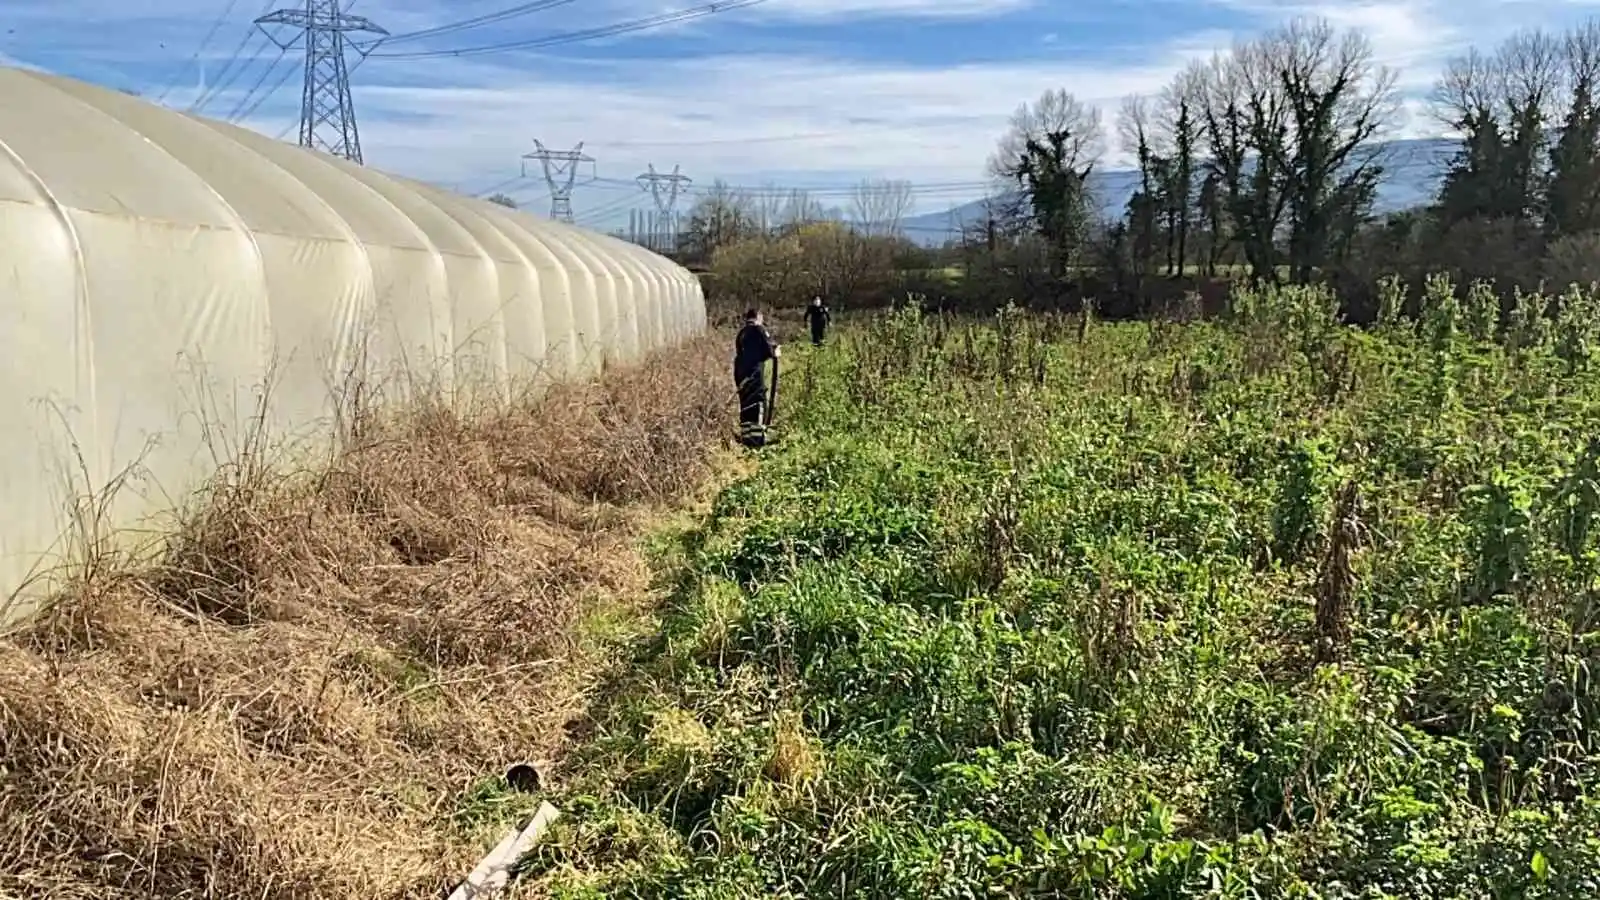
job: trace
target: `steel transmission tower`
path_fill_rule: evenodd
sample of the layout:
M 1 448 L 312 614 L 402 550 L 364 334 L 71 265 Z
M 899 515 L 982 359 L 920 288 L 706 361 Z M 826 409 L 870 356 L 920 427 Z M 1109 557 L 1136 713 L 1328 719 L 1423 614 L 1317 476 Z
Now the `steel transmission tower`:
M 348 46 L 364 57 L 389 33 L 365 17 L 350 15 L 341 11 L 341 0 L 306 0 L 303 7 L 277 9 L 255 20 L 255 24 L 280 48 L 287 51 L 303 38 L 305 47 L 304 78 L 299 145 L 363 163 L 345 53 Z M 363 47 L 351 41 L 346 36 L 355 33 L 376 35 L 377 40 Z M 288 41 L 278 38 L 286 31 L 297 32 Z
M 652 164 L 648 164 L 646 173 L 637 176 L 636 181 L 654 199 L 659 215 L 650 237 L 652 250 L 670 252 L 676 249 L 677 229 L 674 214 L 674 208 L 681 191 L 692 184 L 692 179 L 680 173 L 677 164 L 671 174 L 657 173 Z
M 527 177 L 527 161 L 531 159 L 541 162 L 543 174 L 551 194 L 550 218 L 571 224 L 573 220 L 571 196 L 580 162 L 594 163 L 594 158 L 582 153 L 583 142 L 579 142 L 573 150 L 559 151 L 549 149 L 535 138 L 536 151 L 523 156 L 523 177 Z

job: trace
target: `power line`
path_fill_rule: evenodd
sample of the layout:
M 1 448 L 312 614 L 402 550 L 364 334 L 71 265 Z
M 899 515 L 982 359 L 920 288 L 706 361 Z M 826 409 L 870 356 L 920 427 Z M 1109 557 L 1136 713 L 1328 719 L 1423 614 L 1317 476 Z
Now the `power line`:
M 737 185 L 720 185 L 715 183 L 709 186 L 703 184 L 689 188 L 687 192 L 702 197 L 720 193 L 735 194 L 755 199 L 772 198 L 783 198 L 795 193 L 800 193 L 815 197 L 832 197 L 841 198 L 854 195 L 859 189 L 859 185 L 797 185 L 771 184 L 759 186 Z M 963 193 L 988 190 L 993 187 L 993 182 L 985 180 L 970 180 L 966 181 L 932 182 L 912 186 L 912 193 L 921 195 Z M 626 183 L 618 179 L 600 178 L 601 183 L 620 187 Z
M 632 195 L 614 200 L 587 211 L 577 218 L 577 224 L 593 224 L 610 215 L 630 208 L 634 201 Z
M 473 193 L 475 197 L 484 198 L 499 193 L 516 183 L 526 179 L 525 174 L 519 174 L 492 186 Z
M 287 73 L 292 73 L 293 65 L 288 68 L 285 75 L 277 82 L 273 89 L 266 92 L 252 105 L 252 100 L 275 70 L 287 55 L 287 50 L 280 48 L 278 56 L 270 62 L 256 81 L 235 106 L 232 112 L 226 117 L 228 122 L 236 122 L 243 117 L 239 114 L 248 107 L 251 112 L 274 91 L 287 80 Z
M 571 4 L 577 0 L 534 0 L 492 13 L 486 14 L 456 22 L 391 36 L 386 42 L 391 45 L 400 42 L 430 38 L 504 21 L 525 15 Z
M 354 129 L 354 109 L 349 100 L 349 76 L 371 57 L 399 59 L 472 55 L 509 49 L 541 47 L 580 42 L 673 24 L 763 3 L 767 0 L 728 0 L 609 25 L 499 45 L 453 50 L 374 53 L 377 43 L 424 38 L 454 32 L 576 2 L 572 0 L 535 0 L 503 10 L 454 23 L 394 36 L 361 17 L 345 16 L 347 20 L 363 22 L 370 27 L 335 29 L 334 43 L 338 44 L 340 52 L 314 52 L 313 44 L 325 43 L 311 36 L 319 29 L 300 28 L 307 40 L 308 57 L 314 57 L 322 70 L 339 69 L 338 75 L 323 70 L 317 78 L 308 58 L 307 88 L 302 101 L 301 144 L 310 147 L 322 142 L 315 138 L 315 124 L 338 119 L 348 122 L 353 141 L 341 141 L 342 147 L 354 146 L 354 151 L 338 153 L 360 161 L 359 138 Z M 310 20 L 318 9 L 329 6 L 339 16 L 337 0 L 307 0 L 306 11 L 284 9 L 259 17 L 256 24 L 296 24 L 288 19 Z M 364 48 L 351 43 L 361 55 L 354 65 L 344 65 L 344 31 L 365 30 L 382 35 L 379 41 Z M 268 77 L 265 72 L 231 116 L 232 122 L 251 114 L 288 79 L 286 75 L 252 103 L 250 97 Z M 189 111 L 196 111 L 227 89 L 242 73 L 242 68 L 223 83 L 215 86 L 190 106 Z M 256 32 L 249 32 L 224 68 L 225 72 L 238 59 Z M 344 101 L 333 105 L 326 97 L 337 89 Z M 312 137 L 308 142 L 306 121 L 312 121 Z M 271 40 L 285 53 L 290 45 Z M 336 57 L 337 65 L 325 65 Z
M 723 0 L 703 5 L 609 25 L 557 34 L 552 36 L 487 45 L 446 50 L 403 51 L 398 53 L 373 53 L 373 57 L 388 59 L 412 59 L 469 56 L 523 49 L 535 49 L 608 37 L 692 20 L 724 12 L 755 6 L 768 0 Z
M 782 143 L 856 136 L 860 134 L 888 131 L 921 131 L 954 127 L 967 127 L 981 120 L 993 120 L 994 116 L 975 115 L 964 117 L 959 121 L 946 121 L 930 124 L 910 122 L 888 122 L 853 125 L 838 130 L 746 137 L 696 140 L 636 141 L 601 141 L 598 146 L 609 148 L 697 147 L 716 146 L 741 146 L 751 144 Z
M 212 24 L 188 62 L 181 66 L 156 99 L 156 103 L 164 103 L 166 98 L 182 79 L 190 64 L 198 64 L 201 55 L 209 45 L 219 30 L 223 22 L 231 13 L 239 0 L 228 0 L 227 4 Z
M 260 106 L 280 90 L 295 71 L 295 67 L 291 66 L 284 69 L 282 73 L 274 83 L 262 93 L 241 113 L 229 119 L 230 122 L 236 123 L 253 115 Z M 274 139 L 281 140 L 298 126 L 299 123 L 297 119 L 284 128 Z
M 601 142 L 599 146 L 615 148 L 690 147 L 729 145 L 741 145 L 763 143 L 776 143 L 844 136 L 851 132 L 821 132 L 799 133 L 787 135 L 740 138 L 675 141 L 631 141 Z
M 213 99 L 218 89 L 214 86 L 222 82 L 234 63 L 238 62 L 251 39 L 257 36 L 256 30 L 252 28 L 245 32 L 239 44 L 230 56 L 225 60 L 221 71 L 217 74 L 212 87 L 203 89 L 201 93 L 186 109 L 190 112 L 195 112 L 202 105 Z M 200 46 L 191 58 L 203 76 L 204 68 L 198 60 L 222 23 L 235 6 L 237 0 L 230 0 L 229 4 L 215 22 Z M 161 93 L 158 103 L 166 97 L 181 78 L 182 69 L 176 79 Z M 260 10 L 260 14 L 265 14 L 270 8 L 273 0 L 266 0 Z M 235 73 L 234 77 L 228 80 L 227 85 L 237 78 L 239 73 Z M 259 58 L 259 52 L 252 59 Z
M 759 188 L 736 186 L 729 186 L 721 190 L 754 198 L 781 198 L 797 193 L 817 197 L 827 197 L 842 198 L 852 196 L 860 189 L 856 186 L 771 186 Z M 912 194 L 948 194 L 969 192 L 977 190 L 988 190 L 993 184 L 984 180 L 966 183 L 930 184 L 912 187 Z M 719 192 L 717 188 L 696 188 L 691 191 L 698 196 L 714 195 Z
M 263 36 L 253 28 L 246 32 L 240 43 L 226 61 L 212 83 L 185 110 L 192 113 L 198 112 L 232 86 L 243 73 L 250 63 L 260 59 L 261 51 L 257 51 L 237 69 L 234 64 L 239 63 L 251 41 Z M 272 42 L 268 40 L 261 45 L 262 51 Z

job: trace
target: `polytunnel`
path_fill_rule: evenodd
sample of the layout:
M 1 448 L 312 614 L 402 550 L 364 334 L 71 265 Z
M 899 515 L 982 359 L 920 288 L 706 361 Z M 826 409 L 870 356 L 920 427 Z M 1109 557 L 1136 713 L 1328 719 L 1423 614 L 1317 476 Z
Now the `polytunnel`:
M 1 391 L 0 471 L 6 511 L 0 541 L 0 622 L 16 619 L 49 588 L 48 572 L 72 550 L 82 498 L 117 488 L 102 519 L 115 527 L 133 527 L 183 501 L 257 427 L 274 439 L 325 435 L 350 385 L 360 380 L 389 400 L 429 390 L 457 400 L 499 399 L 558 379 L 587 377 L 704 331 L 705 307 L 698 281 L 683 268 L 636 245 L 303 150 L 241 128 L 164 109 L 125 94 L 46 74 L 0 67 L 0 297 L 4 298 L 5 382 Z

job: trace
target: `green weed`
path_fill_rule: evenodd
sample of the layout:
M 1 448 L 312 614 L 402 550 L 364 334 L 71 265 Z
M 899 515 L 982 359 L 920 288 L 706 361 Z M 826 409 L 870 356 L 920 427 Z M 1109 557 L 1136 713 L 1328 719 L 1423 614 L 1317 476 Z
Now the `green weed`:
M 725 490 L 693 540 L 681 542 L 662 630 L 595 710 L 598 738 L 578 752 L 567 823 L 533 866 L 549 890 L 566 897 L 1574 898 L 1600 895 L 1599 615 L 1600 384 L 1585 376 L 1595 344 L 1592 294 L 1521 298 L 1502 326 L 1486 294 L 1433 280 L 1413 305 L 1397 282 L 1385 287 L 1380 328 L 1364 333 L 1338 323 L 1327 292 L 1307 289 L 1240 291 L 1224 323 L 1109 324 L 1004 311 L 989 325 L 899 308 L 804 356 L 782 437 L 754 474 Z

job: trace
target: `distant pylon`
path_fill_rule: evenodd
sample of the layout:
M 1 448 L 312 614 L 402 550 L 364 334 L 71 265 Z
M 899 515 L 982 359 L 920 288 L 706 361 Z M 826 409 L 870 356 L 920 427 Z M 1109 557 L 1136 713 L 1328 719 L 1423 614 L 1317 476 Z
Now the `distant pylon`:
M 360 163 L 363 159 L 345 56 L 347 45 L 365 57 L 390 33 L 364 17 L 345 14 L 340 7 L 341 0 L 305 0 L 303 8 L 280 8 L 256 19 L 255 23 L 273 42 L 286 51 L 303 38 L 305 45 L 305 62 L 299 144 Z M 377 35 L 379 39 L 365 46 L 348 41 L 346 35 L 357 32 Z M 280 40 L 279 35 L 289 28 L 297 33 L 287 41 Z M 270 26 L 279 26 L 277 35 Z
M 585 162 L 593 163 L 595 159 L 582 152 L 583 142 L 579 142 L 572 151 L 557 151 L 548 149 L 535 138 L 536 151 L 523 156 L 523 176 L 527 177 L 527 160 L 534 159 L 541 163 L 544 176 L 551 193 L 551 218 L 569 223 L 573 221 L 571 197 L 579 164 Z
M 674 208 L 681 190 L 692 184 L 692 179 L 679 173 L 679 166 L 675 165 L 672 174 L 657 173 L 652 164 L 648 164 L 646 173 L 640 174 L 636 180 L 643 190 L 652 195 L 659 213 L 656 226 L 651 229 L 651 249 L 659 251 L 676 250 L 676 233 Z M 660 229 L 665 229 L 667 233 L 661 233 Z

